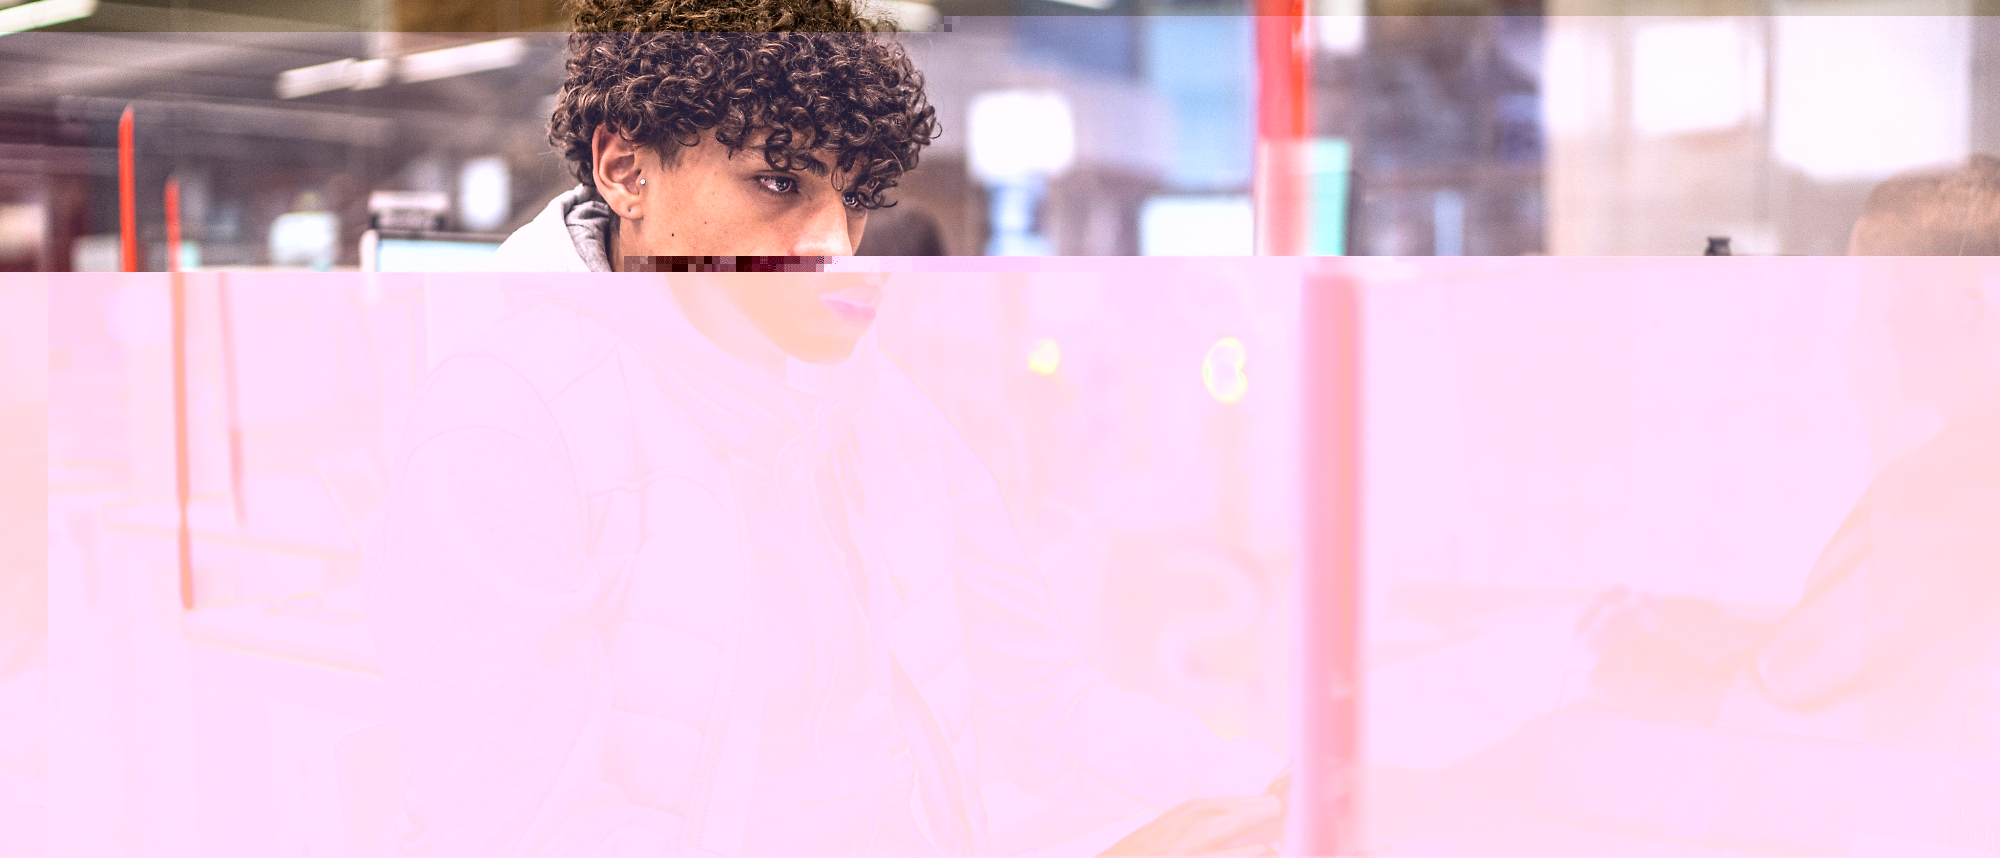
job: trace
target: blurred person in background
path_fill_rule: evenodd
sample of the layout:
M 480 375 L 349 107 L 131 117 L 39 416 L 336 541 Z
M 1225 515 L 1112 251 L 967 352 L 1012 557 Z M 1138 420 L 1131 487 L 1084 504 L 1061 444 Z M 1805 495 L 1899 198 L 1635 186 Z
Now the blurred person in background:
M 1256 742 L 1219 739 L 1189 713 L 1112 686 L 1060 619 L 1047 583 L 1026 555 L 991 474 L 941 412 L 875 344 L 872 328 L 883 285 L 875 275 L 688 274 L 613 284 L 531 278 L 511 320 L 435 370 L 407 424 L 364 586 L 410 776 L 413 817 L 430 854 L 976 854 L 1053 848 L 1065 854 L 1271 854 L 1284 817 L 1282 761 Z M 584 5 L 555 129 L 587 182 L 502 248 L 518 267 L 600 271 L 621 255 L 851 253 L 866 210 L 932 132 L 909 61 L 843 0 L 770 0 L 734 5 L 639 1 Z
M 501 246 L 492 264 L 503 271 L 623 271 L 627 257 L 772 256 L 818 257 L 854 254 L 862 239 L 870 212 L 895 205 L 886 196 L 939 132 L 920 75 L 903 49 L 887 33 L 893 25 L 863 17 L 845 0 L 756 0 L 730 3 L 584 2 L 575 5 L 575 23 L 549 135 L 579 181 Z
M 2000 256 L 2000 157 L 1975 153 L 1957 170 L 1914 170 L 1888 179 L 1872 190 L 1863 213 L 1850 234 L 1849 256 Z
M 857 246 L 856 255 L 867 256 L 948 256 L 937 220 L 927 212 L 910 206 L 897 206 L 872 213 L 864 240 Z
M 1782 708 L 1808 712 L 1856 700 L 1866 705 L 1866 738 L 1939 750 L 2000 749 L 2000 718 L 1996 718 L 2000 675 L 2000 266 L 1910 257 L 2000 254 L 2000 159 L 1981 155 L 1957 170 L 1909 172 L 1876 187 L 1851 235 L 1852 255 L 1901 257 L 1865 262 L 1862 324 L 1879 326 L 1890 350 L 1880 383 L 1867 384 L 1867 367 L 1856 367 L 1872 435 L 1901 426 L 1904 409 L 1921 409 L 1941 427 L 1915 443 L 1878 443 L 1893 452 L 1815 563 L 1800 599 L 1774 625 L 1742 619 L 1699 599 L 1662 599 L 1614 591 L 1582 623 L 1602 654 L 1594 676 L 1599 689 L 1649 708 L 1699 718 L 1711 716 L 1732 677 L 1746 673 L 1764 699 Z

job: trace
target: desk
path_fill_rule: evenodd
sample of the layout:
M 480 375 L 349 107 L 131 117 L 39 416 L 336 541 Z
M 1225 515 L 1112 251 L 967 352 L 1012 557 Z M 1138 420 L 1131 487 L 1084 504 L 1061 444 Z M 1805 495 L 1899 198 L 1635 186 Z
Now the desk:
M 400 756 L 388 719 L 386 694 L 365 625 L 356 617 L 330 614 L 319 601 L 305 597 L 264 605 L 235 605 L 198 609 L 183 618 L 194 688 L 204 847 L 213 855 L 395 855 L 395 823 L 402 813 Z
M 395 823 L 402 816 L 400 758 L 369 633 L 347 571 L 359 567 L 359 555 L 345 535 L 308 527 L 236 529 L 224 501 L 210 499 L 190 509 L 199 608 L 175 613 L 177 636 L 131 633 L 180 651 L 156 655 L 157 664 L 176 673 L 184 665 L 189 700 L 186 730 L 146 725 L 140 745 L 186 736 L 193 752 L 186 757 L 151 748 L 169 772 L 189 765 L 197 820 L 190 835 L 204 855 L 396 855 Z M 114 562 L 156 584 L 174 579 L 174 513 L 170 502 L 108 503 L 102 513 L 103 538 Z M 167 785 L 138 780 L 142 804 L 182 804 L 150 793 Z M 150 607 L 166 611 L 166 589 L 143 586 Z M 298 521 L 339 521 L 338 516 L 300 516 Z M 134 604 L 139 619 L 159 612 Z M 139 689 L 130 699 L 143 707 L 147 693 Z

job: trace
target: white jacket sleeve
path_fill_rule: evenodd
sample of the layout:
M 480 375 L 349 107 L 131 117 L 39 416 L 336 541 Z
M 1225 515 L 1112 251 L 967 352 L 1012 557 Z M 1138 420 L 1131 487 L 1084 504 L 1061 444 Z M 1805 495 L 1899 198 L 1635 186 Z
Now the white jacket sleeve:
M 599 579 L 584 551 L 585 513 L 553 420 L 532 388 L 496 360 L 464 357 L 447 364 L 426 388 L 383 519 L 366 584 L 372 626 L 417 802 L 414 811 L 432 855 L 663 854 L 670 848 L 663 835 L 635 824 L 627 799 L 601 772 L 612 690 L 605 651 L 591 616 Z
M 1012 783 L 1066 812 L 1083 813 L 1094 806 L 1109 814 L 1164 810 L 1190 798 L 1258 794 L 1283 770 L 1283 760 L 1255 740 L 1219 738 L 1188 711 L 1117 687 L 1088 662 L 1081 644 L 1061 621 L 1048 585 L 1027 555 L 992 474 L 956 432 L 946 428 L 944 445 L 956 525 L 955 561 L 968 658 L 975 677 L 979 723 L 986 766 L 1001 765 Z

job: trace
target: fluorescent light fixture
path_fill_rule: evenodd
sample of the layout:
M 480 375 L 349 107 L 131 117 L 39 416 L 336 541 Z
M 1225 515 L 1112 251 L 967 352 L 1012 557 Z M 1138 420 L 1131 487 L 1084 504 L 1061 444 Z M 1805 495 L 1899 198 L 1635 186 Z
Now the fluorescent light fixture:
M 400 62 L 400 79 L 406 83 L 430 81 L 479 72 L 513 67 L 526 56 L 526 43 L 522 38 L 512 37 L 411 54 L 403 57 Z
M 277 95 L 283 99 L 293 99 L 326 92 L 350 88 L 353 82 L 352 70 L 358 61 L 350 58 L 285 71 L 279 74 L 276 84 Z
M 97 0 L 36 0 L 0 10 L 0 35 L 35 29 L 90 17 L 97 9 Z
M 389 59 L 376 59 L 355 61 L 349 68 L 349 85 L 356 90 L 364 90 L 378 88 L 386 84 L 393 75 L 393 65 Z
M 1761 62 L 1753 62 L 1754 52 L 1738 21 L 1726 19 L 1648 24 L 1635 34 L 1633 49 L 1633 123 L 1641 135 L 1656 136 L 1736 128 L 1748 118 L 1757 102 L 1753 89 L 1761 90 Z
M 1053 0 L 1053 2 L 1101 11 L 1111 8 L 1115 4 L 1115 0 Z
M 969 112 L 968 145 L 971 170 L 975 177 L 990 184 L 1056 175 L 1069 167 L 1075 157 L 1076 138 L 1072 110 L 1063 95 L 1056 91 L 1010 90 L 981 93 L 973 99 Z
M 382 58 L 365 60 L 348 58 L 282 72 L 276 81 L 279 98 L 292 99 L 343 89 L 368 90 L 386 85 L 399 69 L 402 82 L 420 82 L 509 67 L 517 64 L 526 54 L 525 41 L 517 37 L 477 43 L 408 55 L 397 61 Z

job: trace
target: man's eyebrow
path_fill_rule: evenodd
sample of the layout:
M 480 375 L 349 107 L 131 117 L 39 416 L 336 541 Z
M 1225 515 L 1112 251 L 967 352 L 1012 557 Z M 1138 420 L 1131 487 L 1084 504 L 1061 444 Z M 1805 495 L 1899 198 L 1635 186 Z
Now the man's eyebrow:
M 789 155 L 791 166 L 783 168 L 771 167 L 769 156 L 759 152 L 766 168 L 777 169 L 786 172 L 795 172 L 801 169 L 817 177 L 823 177 L 829 174 L 829 167 L 822 161 L 813 155 L 801 153 Z M 742 152 L 730 154 L 732 159 L 742 155 L 748 155 L 756 150 L 751 147 L 746 147 Z

